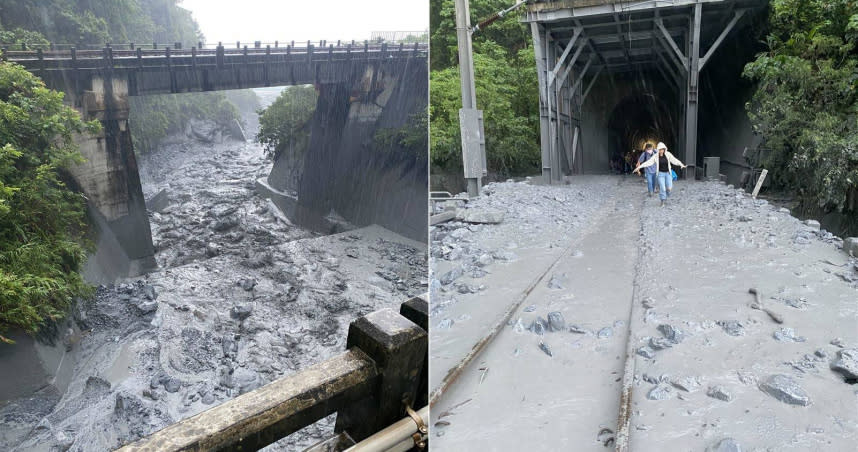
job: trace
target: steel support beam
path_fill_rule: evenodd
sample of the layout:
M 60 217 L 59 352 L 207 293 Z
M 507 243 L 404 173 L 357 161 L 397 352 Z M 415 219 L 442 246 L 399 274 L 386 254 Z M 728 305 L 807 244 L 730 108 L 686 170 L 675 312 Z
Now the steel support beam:
M 590 58 L 585 65 L 580 74 L 577 78 L 575 82 L 572 87 L 572 91 L 574 92 L 578 87 L 581 83 L 591 64 L 592 64 L 593 58 Z
M 686 102 L 685 153 L 685 164 L 691 168 L 687 177 L 693 180 L 696 163 L 698 106 L 699 73 L 700 65 L 700 42 L 701 26 L 702 4 L 698 3 L 694 5 L 694 13 L 691 25 L 689 45 L 688 73 L 687 80 L 688 80 Z
M 576 42 L 582 31 L 581 27 L 574 30 L 574 35 L 570 39 L 567 45 L 551 73 L 549 76 L 549 84 L 553 83 L 566 58 L 574 46 Z M 573 65 L 583 47 L 582 45 L 571 61 L 570 66 Z
M 689 63 L 687 58 L 678 47 L 668 30 L 664 27 L 663 22 L 660 18 L 655 19 L 656 25 L 660 30 L 666 43 L 667 42 L 685 71 L 689 71 Z M 696 3 L 695 8 L 696 12 L 701 5 Z M 700 16 L 696 14 L 695 16 L 699 24 Z M 697 34 L 699 35 L 699 28 Z
M 741 9 L 735 12 L 734 16 L 721 33 L 706 53 L 701 59 L 699 64 L 701 71 L 712 55 L 732 29 L 741 18 L 747 10 Z
M 576 51 L 570 60 L 560 77 L 557 83 L 561 84 L 563 83 L 579 57 L 585 46 L 581 45 Z
M 549 146 L 550 148 L 548 109 L 547 90 L 547 64 L 543 39 L 542 26 L 533 21 L 530 25 L 537 69 L 539 89 L 538 88 L 540 111 L 540 141 L 541 155 L 542 175 L 546 180 L 550 180 L 550 159 Z

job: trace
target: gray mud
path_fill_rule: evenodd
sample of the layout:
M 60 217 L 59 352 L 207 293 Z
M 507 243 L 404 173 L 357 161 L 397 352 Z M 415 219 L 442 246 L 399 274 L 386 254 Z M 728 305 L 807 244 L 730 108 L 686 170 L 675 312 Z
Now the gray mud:
M 693 450 L 853 450 L 858 434 L 858 387 L 850 377 L 852 351 L 858 342 L 858 261 L 842 252 L 840 239 L 722 184 L 679 181 L 665 208 L 659 207 L 658 197 L 648 198 L 640 178 L 579 177 L 570 186 L 534 187 L 519 183 L 492 184 L 489 195 L 473 205 L 509 206 L 503 223 L 492 225 L 449 224 L 432 229 L 432 254 L 433 326 L 444 319 L 453 322 L 449 328 L 431 330 L 432 387 L 438 389 L 447 374 L 489 330 L 482 318 L 497 318 L 525 292 L 526 296 L 509 322 L 437 400 L 432 412 L 433 450 L 525 450 L 538 444 L 546 450 L 606 450 L 614 444 L 626 353 L 633 359 L 629 451 Z M 561 312 L 569 332 L 530 332 L 527 327 L 550 312 Z M 515 253 L 516 258 L 480 267 L 487 274 L 475 279 L 470 262 L 482 253 L 498 253 L 498 249 Z M 750 287 L 762 292 L 762 306 L 783 318 L 784 324 L 775 323 L 765 311 L 751 308 Z M 439 276 L 461 266 L 461 275 L 444 285 Z M 552 357 L 540 350 L 541 343 L 550 346 Z M 551 204 L 554 195 L 568 204 Z M 461 286 L 479 290 L 462 294 Z M 530 287 L 539 274 L 544 278 Z
M 271 170 L 259 146 L 251 142 L 225 141 L 213 144 L 175 142 L 139 160 L 146 198 L 166 189 L 169 205 L 150 216 L 159 270 L 143 277 L 99 287 L 95 298 L 79 305 L 73 315 L 84 336 L 67 357 L 75 361 L 74 375 L 66 394 L 43 392 L 5 404 L 0 410 L 4 433 L 0 435 L 0 451 L 107 451 L 344 351 L 348 324 L 358 316 L 386 307 L 395 308 L 403 301 L 426 290 L 426 246 L 374 225 L 331 236 L 320 236 L 288 222 L 273 206 L 254 192 L 254 181 Z M 293 450 L 306 448 L 333 430 L 333 415 L 270 446 L 269 450 Z M 269 103 L 277 93 L 268 92 Z

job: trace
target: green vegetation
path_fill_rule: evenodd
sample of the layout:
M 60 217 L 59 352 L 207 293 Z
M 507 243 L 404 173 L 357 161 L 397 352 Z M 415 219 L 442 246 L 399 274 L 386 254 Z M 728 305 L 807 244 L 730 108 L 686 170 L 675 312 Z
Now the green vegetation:
M 179 6 L 179 0 L 6 0 L 0 4 L 0 43 L 15 44 L 14 49 L 24 42 L 28 47 L 43 46 L 51 42 L 61 45 L 102 46 L 108 43 L 119 45 L 133 42 L 139 45 L 182 43 L 184 47 L 196 46 L 203 37 L 191 13 Z M 223 93 L 195 93 L 182 95 L 146 96 L 131 99 L 132 138 L 136 151 L 145 153 L 155 149 L 168 134 L 183 130 L 191 118 L 212 120 L 222 126 L 240 118 L 240 114 Z M 13 28 L 5 31 L 3 26 Z
M 86 258 L 85 235 L 85 204 L 82 196 L 67 188 L 65 169 L 82 160 L 72 139 L 75 133 L 97 132 L 99 122 L 83 123 L 76 111 L 63 105 L 63 94 L 48 90 L 40 80 L 19 66 L 11 63 L 0 63 L 0 143 L 4 143 L 0 150 L 0 342 L 12 342 L 1 334 L 6 329 L 16 326 L 34 335 L 49 320 L 60 318 L 75 297 L 88 295 L 91 291 L 78 272 Z
M 205 92 L 203 93 L 173 94 L 136 97 L 130 97 L 130 113 L 131 133 L 135 152 L 144 153 L 153 151 L 167 135 L 183 131 L 191 119 L 204 119 L 212 121 L 219 125 L 224 126 L 235 120 L 240 120 L 240 113 L 234 104 L 228 100 L 223 93 L 215 92 Z
M 851 0 L 773 0 L 771 5 L 769 34 L 767 40 L 769 50 L 745 67 L 744 76 L 759 83 L 747 109 L 755 129 L 762 134 L 772 152 L 766 164 L 777 187 L 795 190 L 804 212 L 843 212 L 858 213 L 858 92 L 858 53 L 855 48 L 858 35 L 858 4 Z
M 1 27 L 14 30 L 12 35 L 2 35 L 1 41 L 8 44 L 24 42 L 28 44 L 44 44 L 46 40 L 58 44 L 87 45 L 103 45 L 107 43 L 170 43 L 179 42 L 188 47 L 195 45 L 203 37 L 189 11 L 178 6 L 178 0 L 4 0 L 0 5 Z M 11 37 L 17 38 L 13 40 L 6 40 Z
M 404 150 L 401 156 L 412 160 L 423 161 L 427 158 L 428 120 L 428 114 L 424 111 L 410 115 L 406 124 L 398 128 L 382 128 L 377 130 L 374 135 L 374 143 L 377 148 L 384 150 Z
M 314 87 L 310 85 L 290 87 L 285 89 L 271 105 L 260 113 L 259 119 L 260 127 L 256 138 L 258 142 L 264 145 L 266 152 L 275 159 L 285 152 L 292 157 L 301 157 L 309 144 L 309 123 L 316 109 L 317 94 Z
M 49 91 L 41 81 L 16 64 L 0 63 L 0 162 L 0 342 L 11 342 L 1 334 L 13 326 L 34 334 L 65 314 L 74 298 L 88 296 L 92 290 L 78 274 L 88 252 L 85 202 L 82 196 L 66 184 L 71 179 L 65 170 L 82 160 L 72 141 L 73 134 L 91 132 L 99 127 L 97 122 L 83 124 L 76 111 L 62 105 L 63 94 Z M 135 42 L 139 44 L 180 42 L 187 48 L 204 39 L 189 11 L 180 8 L 178 0 L 5 0 L 0 3 L 0 42 L 14 48 L 44 46 L 50 43 L 82 47 Z M 221 93 L 204 93 L 180 96 L 149 96 L 132 99 L 132 138 L 141 151 L 151 150 L 169 133 L 183 129 L 191 118 L 207 119 L 224 124 L 240 118 L 237 108 Z M 241 102 L 253 102 L 250 94 L 236 96 L 246 98 Z
M 533 50 L 530 46 L 530 33 L 516 15 L 509 15 L 477 33 L 473 36 L 477 107 L 483 110 L 489 171 L 501 177 L 533 174 L 538 171 L 540 154 L 539 147 L 538 89 Z M 431 32 L 430 152 L 432 173 L 440 174 L 460 172 L 462 166 L 458 111 L 461 107 L 461 99 L 455 24 L 454 0 L 431 0 L 430 24 Z M 509 0 L 470 0 L 471 23 L 475 24 L 511 4 Z

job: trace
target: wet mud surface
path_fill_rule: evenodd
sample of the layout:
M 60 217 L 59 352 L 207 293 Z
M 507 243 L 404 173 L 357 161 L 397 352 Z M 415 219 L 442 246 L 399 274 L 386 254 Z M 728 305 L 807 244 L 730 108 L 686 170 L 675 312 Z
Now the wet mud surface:
M 490 195 L 480 200 L 513 215 L 499 224 L 488 224 L 452 240 L 453 231 L 471 226 L 440 225 L 432 230 L 432 289 L 442 296 L 434 301 L 432 341 L 432 362 L 447 362 L 444 369 L 432 368 L 432 388 L 443 386 L 443 377 L 489 329 L 469 319 L 501 312 L 524 292 L 526 297 L 499 333 L 442 394 L 432 411 L 433 450 L 522 450 L 538 444 L 548 449 L 611 450 L 616 445 L 619 407 L 627 351 L 632 357 L 629 450 L 704 450 L 737 445 L 743 450 L 852 450 L 858 429 L 858 389 L 850 378 L 858 332 L 858 262 L 839 249 L 840 240 L 773 207 L 720 184 L 679 182 L 666 207 L 659 207 L 657 198 L 648 198 L 639 179 L 606 177 L 581 180 L 579 186 L 535 187 L 508 183 L 491 185 Z M 529 240 L 544 252 L 526 260 L 496 261 L 481 267 L 487 274 L 474 280 L 467 272 L 446 285 L 443 278 L 457 262 L 444 257 L 445 248 L 491 248 L 498 243 Z M 553 189 L 570 203 L 531 213 L 517 207 L 518 197 L 534 194 Z M 780 325 L 763 310 L 753 308 L 752 287 L 760 290 L 762 306 L 784 320 Z M 557 228 L 555 218 L 576 219 L 582 219 L 581 228 Z M 456 284 L 484 286 L 474 293 L 461 293 Z M 540 224 L 543 228 L 518 231 L 517 224 Z M 534 204 L 547 202 L 532 196 Z M 581 190 L 588 198 L 573 196 Z
M 358 316 L 386 307 L 394 308 L 410 297 L 426 291 L 426 245 L 404 238 L 376 225 L 322 237 L 288 222 L 273 205 L 253 192 L 254 180 L 271 170 L 260 147 L 250 142 L 227 141 L 213 144 L 175 143 L 139 160 L 146 199 L 164 189 L 170 202 L 150 215 L 159 269 L 149 275 L 99 287 L 95 299 L 80 305 L 73 316 L 82 336 L 66 357 L 76 362 L 72 379 L 65 394 L 40 394 L 11 402 L 0 408 L 5 434 L 0 436 L 0 449 L 15 451 L 107 451 L 344 351 L 348 324 Z M 314 443 L 333 430 L 333 415 L 270 446 L 269 450 L 300 450 Z

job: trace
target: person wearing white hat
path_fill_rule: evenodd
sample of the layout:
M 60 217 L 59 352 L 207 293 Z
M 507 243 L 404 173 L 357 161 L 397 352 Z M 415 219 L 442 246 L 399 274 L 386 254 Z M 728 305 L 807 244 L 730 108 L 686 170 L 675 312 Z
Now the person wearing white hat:
M 640 168 L 644 168 L 655 165 L 657 176 L 656 176 L 659 188 L 659 194 L 662 208 L 665 204 L 666 199 L 672 189 L 672 165 L 676 165 L 686 169 L 686 164 L 684 164 L 669 152 L 667 151 L 667 147 L 663 142 L 659 142 L 656 147 L 657 152 L 645 162 L 637 164 L 634 172 L 639 173 Z

